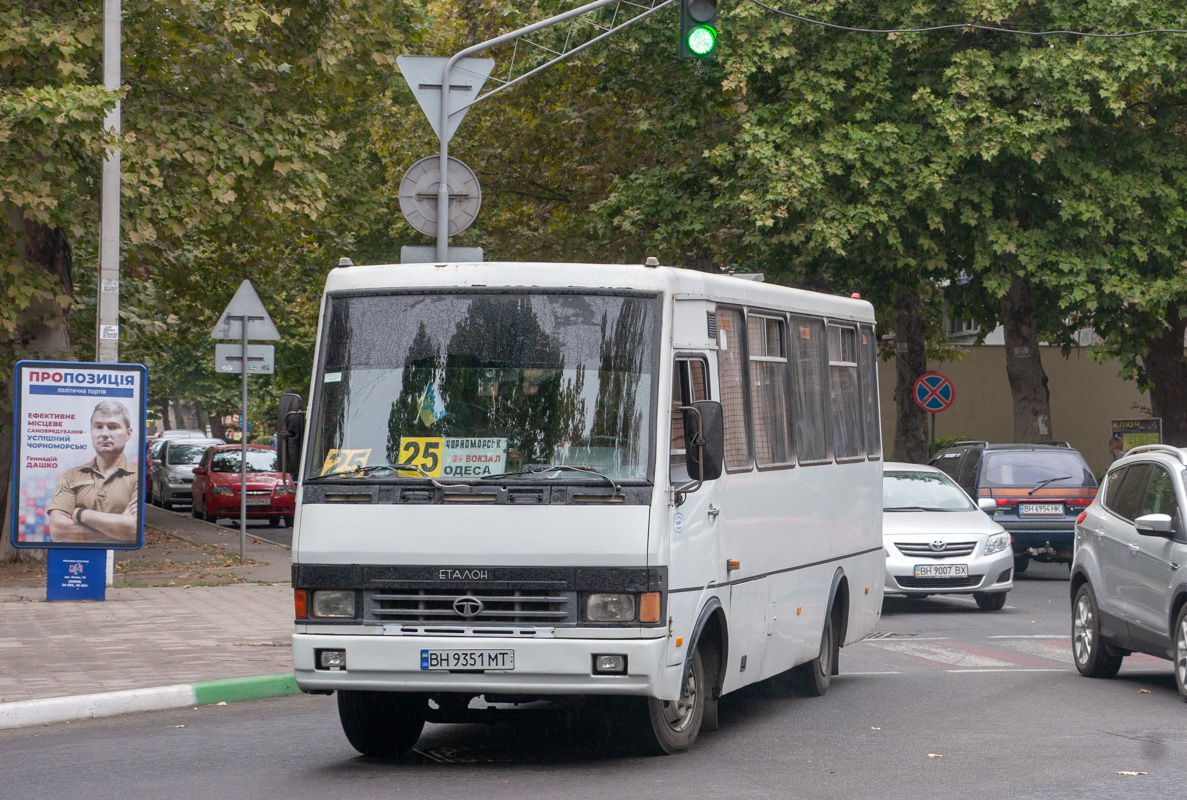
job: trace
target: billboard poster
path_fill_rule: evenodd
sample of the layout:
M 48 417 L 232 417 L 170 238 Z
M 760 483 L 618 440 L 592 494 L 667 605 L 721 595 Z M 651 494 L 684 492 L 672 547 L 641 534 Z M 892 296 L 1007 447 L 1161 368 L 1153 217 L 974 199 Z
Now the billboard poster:
M 1143 419 L 1133 419 L 1111 420 L 1112 437 L 1121 437 L 1123 451 L 1127 451 L 1137 446 L 1161 443 L 1161 418 L 1147 418 Z
M 143 545 L 143 499 L 145 453 L 146 370 L 142 365 L 23 361 L 16 364 L 13 464 L 12 545 L 24 548 L 68 548 L 137 549 Z

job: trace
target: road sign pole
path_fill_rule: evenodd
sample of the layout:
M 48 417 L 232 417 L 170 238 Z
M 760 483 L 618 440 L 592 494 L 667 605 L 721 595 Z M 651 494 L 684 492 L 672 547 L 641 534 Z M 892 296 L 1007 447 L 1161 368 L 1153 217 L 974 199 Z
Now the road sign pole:
M 929 445 L 929 458 L 935 454 L 936 434 L 936 415 L 948 409 L 954 401 L 954 388 L 950 380 L 944 375 L 934 372 L 928 372 L 920 376 L 915 382 L 913 388 L 913 397 L 916 404 L 925 412 L 931 415 L 931 435 Z
M 437 206 L 437 221 L 436 260 L 441 263 L 448 262 L 449 214 L 448 161 L 450 88 L 450 72 L 461 54 L 455 54 L 445 63 L 441 80 L 441 126 L 439 162 L 439 179 Z
M 211 338 L 218 340 L 240 340 L 239 368 L 241 376 L 242 397 L 241 430 L 240 505 L 240 563 L 245 563 L 247 497 L 246 493 L 248 414 L 249 341 L 252 337 L 251 323 L 256 323 L 254 338 L 269 341 L 280 340 L 279 332 L 255 291 L 249 280 L 244 280 L 212 331 Z M 261 357 L 257 358 L 263 371 L 271 371 L 271 354 L 261 352 Z M 216 347 L 216 370 L 221 361 Z M 239 332 L 234 330 L 233 321 L 240 324 Z M 229 362 L 232 358 L 224 352 L 225 356 Z
M 441 178 L 438 190 L 436 255 L 439 262 L 448 261 L 449 215 L 448 158 L 448 142 L 450 137 L 449 120 L 451 115 L 449 94 L 451 73 L 456 64 L 463 58 L 488 50 L 500 44 L 513 41 L 535 32 L 591 12 L 606 6 L 621 2 L 621 0 L 596 0 L 582 6 L 464 49 L 450 57 L 443 67 L 441 81 L 440 125 L 437 132 L 440 142 L 440 165 Z M 559 56 L 548 64 L 558 61 L 615 32 L 617 28 L 612 25 L 611 29 L 580 46 Z M 664 0 L 620 27 L 645 18 L 675 0 Z M 504 84 L 504 89 L 542 68 L 541 67 Z M 472 105 L 477 98 L 466 106 Z
M 245 563 L 247 492 L 246 481 L 247 468 L 248 390 L 248 330 L 250 317 L 244 314 L 242 325 L 242 355 L 241 374 L 242 396 L 241 437 L 240 535 L 240 565 Z

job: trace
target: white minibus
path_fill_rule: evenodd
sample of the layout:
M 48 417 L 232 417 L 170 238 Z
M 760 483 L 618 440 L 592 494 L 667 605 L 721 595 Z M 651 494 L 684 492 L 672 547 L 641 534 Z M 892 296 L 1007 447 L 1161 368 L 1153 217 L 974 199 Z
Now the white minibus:
M 651 753 L 674 753 L 690 747 L 701 730 L 715 730 L 719 697 L 752 683 L 780 675 L 821 696 L 838 670 L 839 649 L 870 634 L 879 618 L 883 591 L 882 470 L 874 313 L 868 302 L 766 284 L 758 279 L 664 267 L 648 264 L 467 263 L 340 266 L 329 274 L 324 292 L 309 405 L 295 394 L 282 397 L 278 426 L 286 462 L 300 476 L 292 551 L 296 616 L 293 655 L 296 682 L 307 693 L 335 693 L 342 727 L 351 744 L 363 754 L 398 755 L 414 746 L 426 722 L 503 719 L 548 700 L 576 709 L 611 705 Z

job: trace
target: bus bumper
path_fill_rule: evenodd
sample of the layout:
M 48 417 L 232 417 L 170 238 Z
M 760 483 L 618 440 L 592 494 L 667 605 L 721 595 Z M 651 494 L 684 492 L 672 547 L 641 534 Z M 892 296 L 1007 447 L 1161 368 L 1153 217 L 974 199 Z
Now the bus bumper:
M 299 688 L 306 691 L 359 690 L 481 694 L 490 693 L 554 695 L 630 695 L 675 700 L 683 664 L 664 666 L 668 639 L 589 639 L 551 638 L 534 640 L 497 637 L 441 637 L 304 634 L 293 635 L 294 675 Z M 440 651 L 514 651 L 514 668 L 509 670 L 422 670 L 422 650 Z M 595 674 L 594 659 L 600 655 L 624 655 L 626 668 L 623 674 Z M 322 650 L 344 651 L 345 669 L 321 669 L 317 661 Z

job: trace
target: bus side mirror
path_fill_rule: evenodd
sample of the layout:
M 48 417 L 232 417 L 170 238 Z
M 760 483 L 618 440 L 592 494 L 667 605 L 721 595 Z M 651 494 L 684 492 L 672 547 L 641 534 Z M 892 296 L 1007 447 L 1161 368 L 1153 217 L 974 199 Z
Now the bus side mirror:
M 689 478 L 697 482 L 716 480 L 722 474 L 724 451 L 724 435 L 723 414 L 721 404 L 715 401 L 694 401 L 690 407 L 694 410 L 684 413 L 685 437 Z
M 280 463 L 283 471 L 297 478 L 301 461 L 301 452 L 305 421 L 304 400 L 298 393 L 285 393 L 280 396 L 276 429 Z

